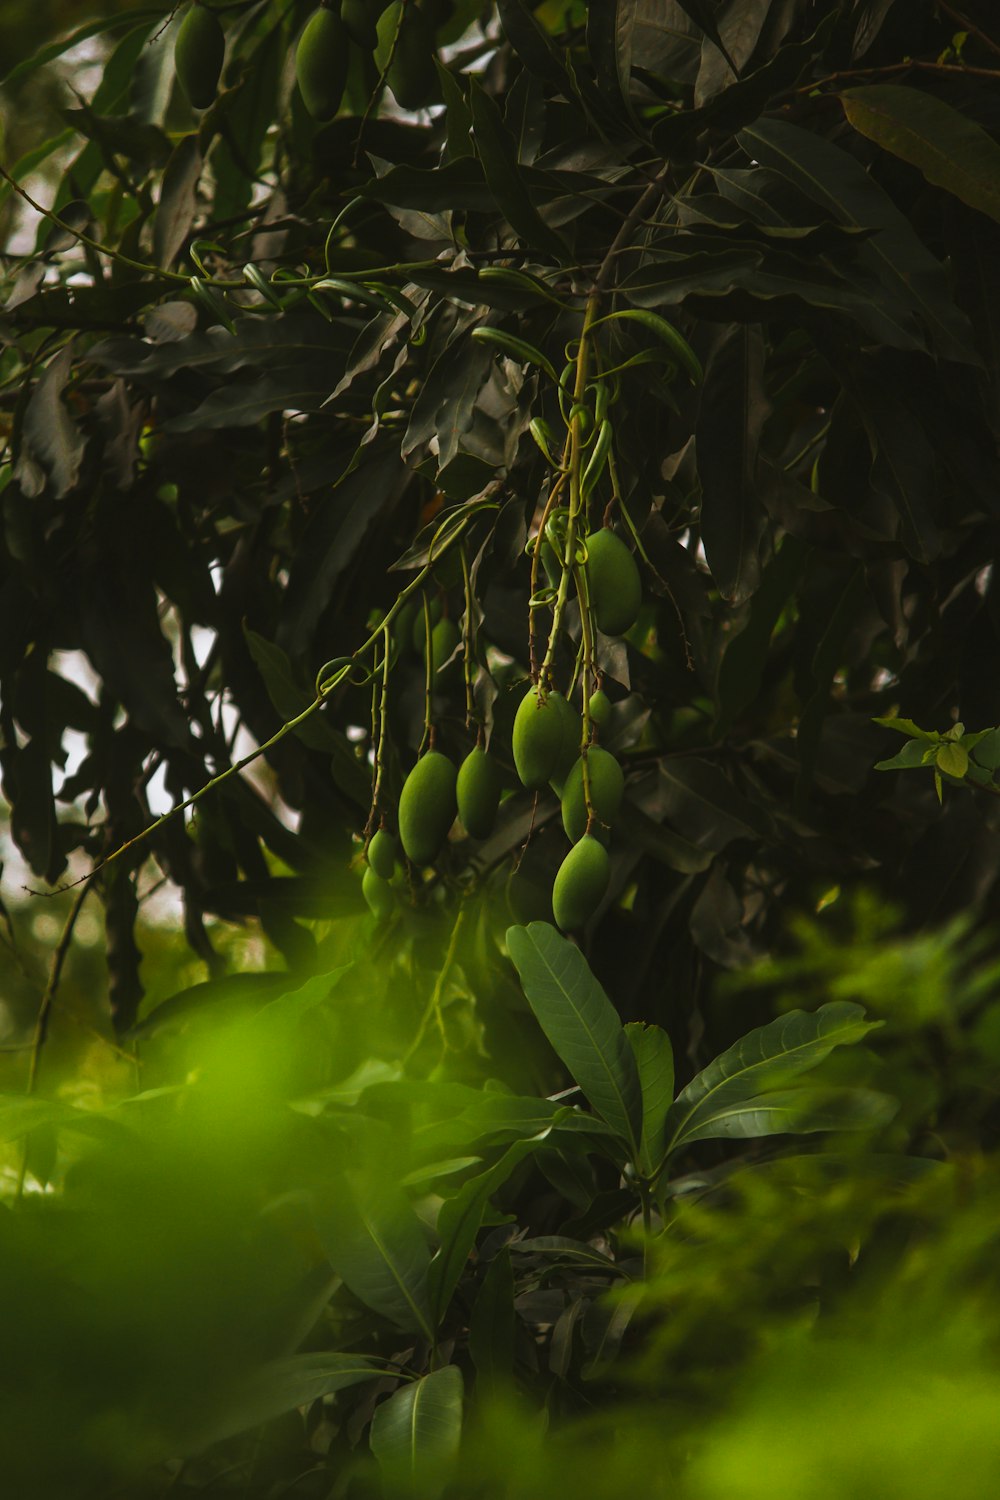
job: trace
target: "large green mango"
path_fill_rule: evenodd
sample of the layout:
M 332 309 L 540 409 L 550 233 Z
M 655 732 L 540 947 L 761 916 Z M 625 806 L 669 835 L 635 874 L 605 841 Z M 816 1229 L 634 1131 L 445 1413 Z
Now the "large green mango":
M 457 771 L 452 762 L 441 752 L 430 750 L 418 761 L 406 779 L 400 797 L 398 815 L 400 841 L 408 858 L 418 866 L 431 865 L 444 843 L 457 811 L 456 792 Z
M 343 0 L 341 8 L 341 18 L 350 37 L 365 52 L 373 52 L 378 42 L 377 23 L 389 0 Z
M 476 746 L 467 756 L 459 769 L 457 781 L 457 804 L 460 821 L 470 836 L 480 840 L 489 837 L 494 828 L 502 787 L 502 777 L 495 760 L 484 748 Z
M 607 889 L 610 873 L 609 857 L 606 848 L 590 835 L 580 839 L 567 854 L 557 873 L 553 887 L 552 902 L 556 924 L 564 931 L 574 931 L 583 927 L 595 912 Z
M 642 602 L 642 585 L 637 565 L 631 552 L 616 534 L 607 527 L 589 536 L 587 543 L 587 569 L 591 604 L 597 628 L 606 635 L 622 635 L 635 624 Z
M 433 28 L 419 9 L 410 2 L 403 14 L 392 62 L 388 72 L 388 83 L 400 107 L 405 110 L 417 110 L 432 101 L 438 90 L 438 79 L 434 62 L 435 40 Z
M 177 79 L 192 106 L 200 110 L 208 108 L 215 100 L 225 52 L 225 36 L 217 16 L 202 3 L 195 3 L 189 10 L 179 29 L 175 43 L 174 60 Z
M 295 59 L 296 79 L 308 112 L 318 121 L 328 121 L 338 113 L 345 86 L 349 61 L 347 32 L 339 15 L 324 6 L 311 17 L 299 39 Z
M 540 696 L 536 686 L 530 686 L 519 706 L 514 721 L 512 733 L 512 745 L 515 768 L 522 783 L 528 790 L 538 790 L 545 786 L 555 773 L 564 746 L 565 722 L 556 693 Z
M 592 745 L 587 751 L 587 768 L 589 776 L 592 805 L 598 822 L 610 828 L 618 814 L 624 790 L 624 776 L 620 765 L 612 753 Z M 574 844 L 585 834 L 588 817 L 584 792 L 583 760 L 581 756 L 567 776 L 562 797 L 562 821 L 567 835 Z M 593 830 L 595 836 L 601 838 L 604 829 Z

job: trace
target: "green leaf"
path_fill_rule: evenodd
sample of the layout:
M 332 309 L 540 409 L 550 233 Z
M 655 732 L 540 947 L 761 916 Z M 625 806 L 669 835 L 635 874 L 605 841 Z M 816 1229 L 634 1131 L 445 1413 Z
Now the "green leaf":
M 950 192 L 972 208 L 1000 223 L 1000 146 L 978 123 L 930 92 L 893 84 L 882 84 L 843 90 L 840 95 L 846 116 L 854 129 L 887 151 L 916 167 L 927 181 Z
M 376 1409 L 371 1423 L 370 1442 L 371 1450 L 386 1473 L 399 1481 L 422 1484 L 439 1470 L 448 1468 L 457 1455 L 461 1435 L 463 1408 L 463 1378 L 457 1365 L 449 1364 L 399 1389 Z
M 514 1286 L 509 1248 L 505 1246 L 494 1257 L 472 1309 L 469 1326 L 468 1351 L 475 1369 L 477 1395 L 496 1396 L 512 1376 L 515 1353 L 516 1317 L 514 1305 Z
M 836 1047 L 856 1043 L 883 1023 L 867 1021 L 862 1007 L 849 1002 L 830 1002 L 811 1014 L 795 1010 L 748 1034 L 712 1062 L 687 1085 L 670 1110 L 668 1121 L 668 1151 L 673 1153 L 691 1141 L 711 1134 L 717 1122 L 724 1124 L 734 1111 L 764 1092 L 780 1087 L 822 1061 Z
M 917 726 L 913 720 L 894 716 L 885 716 L 881 717 L 873 717 L 873 722 L 882 726 L 925 741 L 936 741 L 938 737 L 934 732 L 924 730 Z
M 121 1128 L 116 1122 L 97 1112 L 78 1108 L 55 1101 L 20 1095 L 0 1095 L 0 1141 L 9 1142 L 16 1140 L 43 1126 L 67 1129 L 82 1134 L 104 1139 Z
M 936 765 L 940 771 L 957 779 L 963 779 L 969 767 L 969 756 L 966 748 L 957 742 L 943 743 L 935 754 Z
M 878 231 L 858 252 L 862 263 L 870 267 L 883 281 L 888 295 L 898 298 L 902 310 L 911 309 L 929 331 L 941 356 L 967 363 L 978 363 L 968 319 L 955 306 L 943 267 L 926 248 L 907 219 L 867 171 L 849 153 L 804 128 L 780 119 L 760 120 L 740 133 L 740 142 L 755 161 L 774 170 L 811 200 L 833 214 L 839 222 Z
M 914 739 L 907 742 L 894 757 L 877 762 L 873 769 L 884 771 L 923 768 L 928 762 L 928 756 L 933 757 L 933 748 L 929 749 L 926 741 Z
M 150 23 L 163 21 L 163 11 L 162 7 L 155 9 L 133 10 L 124 15 L 108 16 L 89 22 L 57 40 L 41 48 L 31 57 L 20 62 L 0 79 L 0 84 L 7 88 L 56 59 L 91 37 L 127 27 L 132 28 L 139 22 L 145 21 L 147 30 Z
M 746 1099 L 734 1099 L 732 1103 L 718 1108 L 703 1123 L 684 1135 L 685 1146 L 698 1140 L 759 1138 L 779 1134 L 803 1134 L 852 1129 L 872 1129 L 884 1124 L 897 1112 L 897 1102 L 885 1094 L 866 1089 L 816 1088 L 806 1085 Z
M 517 161 L 513 139 L 506 130 L 496 104 L 474 77 L 469 76 L 470 102 L 474 128 L 474 138 L 488 185 L 501 211 L 516 233 L 535 253 L 547 252 L 559 263 L 565 263 L 570 258 L 564 241 L 542 219 L 529 193 Z
M 493 1193 L 510 1175 L 519 1163 L 547 1139 L 551 1130 L 544 1129 L 530 1138 L 514 1143 L 495 1166 L 464 1183 L 455 1196 L 444 1201 L 439 1214 L 437 1229 L 442 1245 L 431 1263 L 429 1274 L 429 1298 L 436 1326 L 442 1321 L 472 1249 L 488 1203 Z
M 509 927 L 505 938 L 531 1008 L 548 1039 L 595 1109 L 617 1133 L 636 1160 L 642 1125 L 642 1095 L 635 1058 L 615 1010 L 578 949 L 547 923 L 535 922 L 526 927 Z
M 246 1382 L 213 1413 L 209 1424 L 198 1432 L 197 1447 L 205 1447 L 224 1440 L 338 1391 L 385 1375 L 386 1367 L 383 1361 L 356 1354 L 343 1354 L 325 1351 L 296 1355 L 272 1361 L 253 1372 Z
M 988 731 L 983 737 L 979 739 L 973 750 L 973 759 L 986 768 L 993 771 L 1000 769 L 1000 728 L 995 728 Z
M 421 1332 L 429 1341 L 433 1341 L 433 1321 L 428 1292 L 429 1249 L 421 1224 L 405 1196 L 390 1184 L 371 1179 L 339 1182 L 324 1202 L 317 1206 L 316 1226 L 331 1265 L 361 1302 L 407 1332 Z
M 674 1095 L 674 1066 L 672 1048 L 668 1034 L 658 1025 L 632 1022 L 625 1025 L 625 1033 L 636 1059 L 642 1093 L 643 1116 L 638 1165 L 645 1176 L 653 1176 L 661 1166 L 666 1150 L 666 1120 Z

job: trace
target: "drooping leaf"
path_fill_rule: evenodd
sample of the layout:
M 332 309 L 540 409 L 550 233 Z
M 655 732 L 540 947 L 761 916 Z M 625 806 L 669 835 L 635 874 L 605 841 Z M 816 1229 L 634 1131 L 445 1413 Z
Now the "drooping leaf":
M 894 84 L 877 84 L 843 90 L 840 96 L 847 117 L 853 128 L 886 150 L 917 167 L 927 181 L 950 192 L 971 207 L 1000 223 L 1000 146 L 978 123 L 930 92 Z
M 497 1395 L 512 1376 L 515 1350 L 516 1316 L 514 1305 L 514 1285 L 509 1248 L 505 1246 L 496 1255 L 490 1265 L 472 1309 L 469 1328 L 469 1355 L 475 1368 L 477 1394 L 488 1397 Z
M 417 1484 L 448 1469 L 457 1456 L 461 1435 L 463 1411 L 463 1377 L 457 1365 L 449 1364 L 399 1388 L 387 1401 L 377 1406 L 371 1425 L 370 1443 L 372 1451 L 387 1476 L 411 1484 Z
M 636 1158 L 642 1126 L 642 1094 L 635 1059 L 616 1012 L 578 949 L 547 923 L 535 922 L 526 927 L 510 927 L 507 932 L 507 947 L 520 975 L 524 991 L 540 1025 L 571 1074 L 594 1106 Z
M 387 1182 L 379 1182 L 377 1174 L 335 1184 L 315 1210 L 316 1227 L 330 1262 L 352 1292 L 367 1306 L 406 1332 L 421 1332 L 429 1340 L 433 1340 L 433 1316 L 429 1298 L 428 1277 L 431 1255 L 419 1220 L 403 1193 Z
M 673 1052 L 669 1036 L 660 1026 L 631 1021 L 625 1027 L 625 1033 L 636 1059 L 642 1093 L 643 1116 L 638 1165 L 646 1176 L 653 1176 L 658 1169 L 666 1152 L 666 1127 L 667 1115 L 674 1098 L 674 1073 Z
M 779 1090 L 823 1060 L 835 1047 L 857 1043 L 883 1023 L 866 1021 L 864 1010 L 854 1003 L 837 1001 L 822 1005 L 814 1014 L 795 1010 L 749 1033 L 696 1076 L 680 1094 L 668 1114 L 668 1152 L 674 1153 L 692 1140 L 699 1139 L 759 1095 Z
M 241 1433 L 338 1391 L 385 1375 L 385 1363 L 362 1355 L 321 1352 L 298 1354 L 269 1362 L 253 1372 L 211 1417 L 210 1424 L 197 1433 L 197 1445 L 206 1447 Z

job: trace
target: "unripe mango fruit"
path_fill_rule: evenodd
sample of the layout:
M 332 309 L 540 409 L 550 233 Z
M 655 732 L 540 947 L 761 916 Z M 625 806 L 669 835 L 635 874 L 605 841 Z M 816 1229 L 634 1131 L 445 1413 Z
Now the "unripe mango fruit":
M 395 895 L 387 882 L 376 873 L 374 869 L 369 867 L 365 870 L 362 881 L 362 892 L 372 914 L 378 920 L 384 920 L 390 916 L 395 908 Z
M 607 635 L 623 635 L 635 624 L 642 601 L 642 585 L 637 565 L 631 552 L 616 534 L 605 527 L 589 537 L 587 543 L 587 569 L 591 605 L 598 630 Z
M 190 8 L 179 29 L 175 43 L 174 60 L 177 79 L 192 106 L 200 110 L 206 109 L 214 102 L 225 55 L 225 36 L 217 16 L 200 2 Z
M 328 121 L 336 115 L 342 99 L 348 68 L 348 35 L 340 16 L 324 6 L 315 12 L 301 34 L 296 51 L 295 66 L 298 86 L 309 114 L 318 121 Z
M 434 33 L 426 18 L 413 4 L 409 4 L 404 12 L 391 65 L 388 72 L 388 83 L 397 102 L 403 110 L 415 110 L 428 103 L 437 92 L 438 82 L 434 59 Z
M 591 722 L 599 729 L 605 729 L 610 722 L 613 710 L 613 705 L 603 690 L 598 690 L 589 697 L 589 710 Z
M 610 873 L 609 857 L 604 847 L 593 837 L 588 835 L 580 839 L 567 854 L 556 875 L 552 897 L 553 912 L 556 923 L 562 931 L 574 931 L 584 926 L 596 910 L 607 889 Z
M 384 881 L 390 881 L 394 873 L 397 850 L 397 841 L 386 829 L 379 829 L 371 839 L 367 852 L 368 866 Z
M 452 762 L 441 752 L 430 750 L 420 759 L 408 775 L 401 791 L 398 814 L 400 840 L 407 857 L 418 866 L 431 865 L 444 843 L 457 811 L 456 792 L 457 771 Z
M 454 621 L 449 618 L 443 618 L 434 626 L 431 636 L 431 649 L 432 671 L 436 675 L 452 655 L 460 640 L 460 632 Z
M 550 780 L 555 790 L 561 795 L 563 783 L 579 757 L 582 737 L 582 727 L 581 716 L 574 706 L 560 692 L 554 691 L 549 694 L 549 703 L 556 708 L 561 720 L 561 743 L 554 771 Z
M 624 776 L 620 765 L 613 755 L 597 746 L 590 746 L 586 756 L 592 807 L 599 823 L 610 826 L 618 815 L 624 790 Z M 588 819 L 584 790 L 584 762 L 581 756 L 566 778 L 562 799 L 562 819 L 566 834 L 574 844 L 584 836 Z M 603 830 L 594 828 L 593 835 L 599 837 Z
M 456 788 L 458 813 L 461 823 L 472 838 L 486 839 L 493 831 L 502 788 L 501 774 L 496 762 L 484 748 L 476 746 L 466 757 L 459 769 Z
M 343 0 L 341 8 L 341 18 L 351 39 L 364 51 L 373 52 L 378 42 L 377 23 L 380 15 L 386 7 L 387 0 Z
M 541 698 L 536 687 L 531 685 L 519 706 L 514 721 L 512 733 L 512 745 L 515 767 L 522 784 L 529 790 L 541 790 L 555 773 L 564 743 L 564 719 L 554 693 Z

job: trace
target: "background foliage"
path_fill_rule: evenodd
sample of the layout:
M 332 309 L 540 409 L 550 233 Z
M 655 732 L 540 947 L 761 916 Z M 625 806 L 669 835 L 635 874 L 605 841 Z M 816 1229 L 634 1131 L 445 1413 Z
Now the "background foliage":
M 971 1447 L 987 1469 L 997 1350 L 983 1245 L 994 1201 L 991 972 L 979 925 L 994 912 L 998 873 L 992 729 L 1000 718 L 996 672 L 998 93 L 1000 40 L 986 0 L 698 0 L 423 5 L 437 60 L 418 107 L 400 110 L 383 77 L 403 10 L 385 9 L 374 54 L 353 44 L 340 113 L 318 125 L 296 89 L 294 54 L 311 2 L 220 5 L 227 54 L 215 102 L 194 112 L 173 76 L 180 10 L 106 6 L 92 21 L 35 8 L 9 32 L 1 219 L 7 239 L 0 332 L 0 762 L 13 842 L 39 890 L 79 877 L 309 706 L 321 664 L 356 654 L 424 564 L 442 524 L 464 538 L 430 567 L 426 609 L 455 627 L 430 693 L 437 746 L 459 761 L 483 730 L 509 789 L 490 839 L 453 838 L 429 875 L 399 874 L 393 915 L 375 923 L 360 894 L 380 699 L 344 680 L 296 733 L 42 911 L 8 887 L 5 1033 L 12 1194 L 33 1186 L 10 1230 L 10 1278 L 30 1285 L 17 1338 L 29 1376 L 9 1413 L 27 1476 L 49 1429 L 39 1392 L 59 1340 L 65 1444 L 52 1450 L 52 1493 L 88 1493 L 164 1460 L 227 1440 L 161 1482 L 265 1495 L 366 1487 L 369 1419 L 399 1366 L 431 1405 L 421 1464 L 447 1466 L 461 1379 L 498 1395 L 462 1448 L 468 1493 L 540 1494 L 579 1463 L 582 1489 L 615 1474 L 611 1440 L 623 1410 L 650 1471 L 704 1496 L 762 1493 L 777 1425 L 800 1402 L 779 1488 L 804 1493 L 936 1494 Z M 543 921 L 564 843 L 556 797 L 519 790 L 509 747 L 513 715 L 532 667 L 530 539 L 554 482 L 543 434 L 565 429 L 562 366 L 576 358 L 589 306 L 594 362 L 612 391 L 613 446 L 589 505 L 636 548 L 643 609 L 626 638 L 598 637 L 595 661 L 614 713 L 601 738 L 627 772 L 607 895 L 582 941 L 581 993 L 600 996 L 620 1104 L 610 1120 L 505 937 Z M 641 1136 L 672 1118 L 659 1025 L 673 1041 L 678 1089 L 789 1010 L 860 1002 L 887 1027 L 825 1057 L 786 1125 L 835 1131 L 795 1150 L 692 1140 L 658 1181 Z M 401 610 L 394 618 L 381 808 L 388 820 L 426 731 L 421 619 Z M 332 1250 L 384 1213 L 430 1303 L 414 1325 Z M 906 1427 L 912 1456 L 890 1470 L 876 1440 L 887 1381 L 908 1360 L 944 1393 Z M 296 1354 L 327 1363 L 286 1400 L 232 1387 L 247 1368 Z M 345 1356 L 394 1372 L 324 1404 Z M 800 1399 L 820 1369 L 857 1446 Z M 934 764 L 942 780 L 875 770 L 900 747 L 876 716 L 914 733 L 897 767 Z M 691 382 L 645 313 L 682 332 L 705 374 Z M 570 612 L 552 658 L 557 687 L 571 680 L 581 621 Z M 469 1203 L 450 1288 L 427 1268 Z M 144 917 L 155 889 L 177 900 L 184 943 Z M 371 1425 L 372 1448 L 393 1468 L 392 1417 Z M 557 1128 L 550 1096 L 577 1082 L 599 1119 L 573 1095 Z M 391 1200 L 359 1208 L 352 1169 Z M 841 1150 L 840 1130 L 864 1124 L 865 1154 Z M 110 1320 L 98 1381 L 79 1378 Z M 501 1486 L 513 1422 L 524 1445 Z M 909 1315 L 923 1267 L 926 1318 Z

